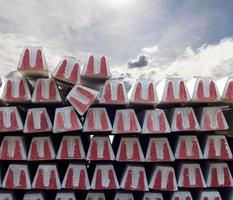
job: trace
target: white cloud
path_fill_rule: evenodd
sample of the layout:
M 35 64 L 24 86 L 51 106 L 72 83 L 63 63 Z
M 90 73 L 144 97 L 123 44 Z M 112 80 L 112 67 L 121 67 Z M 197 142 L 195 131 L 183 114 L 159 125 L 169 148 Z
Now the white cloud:
M 206 44 L 195 50 L 189 47 L 185 50 L 183 54 L 180 56 L 168 66 L 164 72 L 164 75 L 170 75 L 168 74 L 178 73 L 179 76 L 186 78 L 191 78 L 192 76 L 196 76 L 200 75 L 205 76 L 212 76 L 218 78 L 224 76 L 233 75 L 233 53 L 232 55 L 233 49 L 233 38 L 225 38 L 216 44 L 208 45 Z
M 122 67 L 117 66 L 117 70 L 121 71 L 124 69 L 127 73 L 131 74 L 133 78 L 144 77 L 149 77 L 154 79 L 159 80 L 166 77 L 172 76 L 181 77 L 185 79 L 189 79 L 194 76 L 211 76 L 215 78 L 219 78 L 225 76 L 233 75 L 233 38 L 225 38 L 218 43 L 209 45 L 204 43 L 200 48 L 194 49 L 187 47 L 183 53 L 175 58 L 174 60 L 170 61 L 170 58 L 164 52 L 160 51 L 158 46 L 146 48 L 143 48 L 141 53 L 147 53 L 150 59 L 150 62 L 147 66 L 138 68 L 126 68 L 125 70 L 126 66 Z
M 146 47 L 142 49 L 142 53 L 149 54 L 147 55 L 152 55 L 158 52 L 159 51 L 159 47 L 157 46 L 152 46 L 150 47 Z

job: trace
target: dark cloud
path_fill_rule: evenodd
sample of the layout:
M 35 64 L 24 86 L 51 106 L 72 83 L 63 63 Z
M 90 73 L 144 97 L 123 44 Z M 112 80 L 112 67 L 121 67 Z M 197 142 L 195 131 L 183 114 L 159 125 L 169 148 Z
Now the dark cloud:
M 138 68 L 147 66 L 149 62 L 149 59 L 147 55 L 144 55 L 142 54 L 138 56 L 137 59 L 133 60 L 129 60 L 127 64 L 128 68 Z

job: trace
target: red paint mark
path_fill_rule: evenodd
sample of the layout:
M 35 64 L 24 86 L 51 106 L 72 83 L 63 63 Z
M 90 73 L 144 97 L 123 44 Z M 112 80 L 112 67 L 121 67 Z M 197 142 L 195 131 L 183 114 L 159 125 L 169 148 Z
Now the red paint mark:
M 207 111 L 204 119 L 204 129 L 207 130 L 211 130 L 212 129 L 211 124 L 210 114 L 209 111 Z
M 109 82 L 105 85 L 105 89 L 104 98 L 105 102 L 107 103 L 111 102 L 112 98 L 112 93 L 111 84 Z
M 45 115 L 45 112 L 41 112 L 40 115 L 40 130 L 45 131 L 48 129 L 48 124 L 47 119 Z
M 135 188 L 132 188 L 133 176 L 133 171 L 130 169 L 127 174 L 126 180 L 125 183 L 125 187 L 122 189 L 130 190 Z
M 5 97 L 7 101 L 8 101 L 13 99 L 12 92 L 12 81 L 11 80 L 7 80 L 6 83 Z
M 200 168 L 195 168 L 195 177 L 196 181 L 194 182 L 196 182 L 195 186 L 201 188 L 205 187 L 203 185 L 202 177 L 202 173 Z
M 159 128 L 161 133 L 163 133 L 167 130 L 166 129 L 165 117 L 163 113 L 160 113 L 159 116 Z
M 135 95 L 134 99 L 135 97 L 134 101 L 137 102 L 142 102 L 143 101 L 142 96 L 142 84 L 143 83 L 139 82 L 138 83 L 135 90 Z
M 68 145 L 66 140 L 64 140 L 61 145 L 62 145 L 61 155 L 61 159 L 65 159 L 69 158 L 68 151 Z
M 103 111 L 101 111 L 100 120 L 101 118 L 101 126 L 103 131 L 107 131 L 109 127 L 108 126 L 107 114 Z
M 198 141 L 197 140 L 193 140 L 192 143 L 192 154 L 191 158 L 194 159 L 200 159 L 199 148 Z
M 14 179 L 14 174 L 13 169 L 9 169 L 7 176 L 6 185 L 5 187 L 8 188 L 15 188 Z
M 217 99 L 217 93 L 215 84 L 213 80 L 211 80 L 210 83 L 209 94 L 210 92 L 210 100 L 214 101 L 215 100 Z
M 10 118 L 11 126 L 7 129 L 15 130 L 19 128 L 16 115 L 16 112 L 11 112 L 10 114 Z
M 65 75 L 64 77 L 67 65 L 67 61 L 68 60 L 64 59 L 61 64 L 56 74 L 56 76 L 57 76 L 63 79 L 65 78 Z
M 40 70 L 44 69 L 44 67 L 42 55 L 42 51 L 39 49 L 38 48 L 36 56 L 36 60 L 35 69 L 42 69 Z
M 180 87 L 179 94 L 180 98 L 182 101 L 186 101 L 187 99 L 187 95 L 184 81 L 180 81 Z
M 150 152 L 150 160 L 153 161 L 157 161 L 158 160 L 157 153 L 156 143 L 154 142 L 152 142 Z
M 135 116 L 134 112 L 130 112 L 130 127 L 129 131 L 132 132 L 137 132 L 138 130 L 136 120 L 136 114 Z
M 37 148 L 37 143 L 35 139 L 34 142 L 33 140 L 31 146 L 31 150 L 30 154 L 31 152 L 30 160 L 35 160 L 39 159 L 39 156 Z
M 199 100 L 203 100 L 205 98 L 204 93 L 204 85 L 202 80 L 199 80 L 198 84 L 197 93 L 197 99 Z
M 28 189 L 27 184 L 25 171 L 20 171 L 19 182 L 19 186 L 18 184 L 17 188 L 24 189 Z
M 217 169 L 216 168 L 212 168 L 211 173 L 211 182 L 210 187 L 218 187 L 219 185 L 218 180 Z
M 183 186 L 186 187 L 190 187 L 190 179 L 189 172 L 188 168 L 184 168 L 183 175 Z
M 219 129 L 223 129 L 224 131 L 225 127 L 224 124 L 223 116 L 221 111 L 217 111 L 216 115 L 217 121 L 217 128 Z
M 61 129 L 65 129 L 64 125 L 63 116 L 62 118 L 62 114 L 63 113 L 59 112 L 57 114 L 57 121 L 56 119 L 57 128 L 61 130 Z
M 74 178 L 73 175 L 74 177 L 73 169 L 69 169 L 69 171 L 68 171 L 66 180 L 65 187 L 67 189 L 74 189 L 74 183 L 73 182 Z
M 102 184 L 102 173 L 101 169 L 97 169 L 96 175 L 95 188 L 95 189 L 99 190 L 97 189 L 104 189 L 104 188 Z
M 88 122 L 88 129 L 91 131 L 95 131 L 96 130 L 95 125 L 94 115 L 94 111 L 89 111 L 88 114 L 88 118 L 87 116 Z
M 226 139 L 222 138 L 220 140 L 220 147 L 221 145 L 220 153 L 220 157 L 224 159 L 230 159 L 230 156 L 227 148 L 228 146 Z
M 4 130 L 5 128 L 4 119 L 3 115 L 3 111 L 1 109 L 0 114 L 0 130 Z
M 167 191 L 174 191 L 174 174 L 171 170 L 168 175 L 167 184 Z
M 85 113 L 89 106 L 89 102 L 88 104 L 84 104 L 80 101 L 74 97 L 70 97 L 70 99 L 69 99 L 72 105 L 73 103 L 74 105 L 76 108 L 76 109 L 80 110 L 81 115 L 83 113 Z
M 154 87 L 153 83 L 150 83 L 148 87 L 148 100 L 146 101 L 150 102 L 154 102 L 155 100 L 155 94 Z
M 97 148 L 98 148 L 97 142 L 96 141 L 92 141 L 91 148 L 90 153 L 91 151 L 90 158 L 88 159 L 93 160 L 98 160 L 99 159 L 98 155 L 97 151 L 98 152 Z
M 108 141 L 104 141 L 103 152 L 103 154 L 102 159 L 105 160 L 111 160 L 109 149 L 109 145 Z
M 208 154 L 208 158 L 216 158 L 217 156 L 216 152 L 215 143 L 214 139 L 210 139 L 209 142 Z
M 22 61 L 20 68 L 24 70 L 27 69 L 31 68 L 30 67 L 30 63 L 29 59 L 30 59 L 29 49 L 25 49 L 23 56 Z
M 166 99 L 168 102 L 172 102 L 174 100 L 174 96 L 173 85 L 172 81 L 169 81 L 167 85 L 167 90 Z
M 162 189 L 161 185 L 162 181 L 162 171 L 160 170 L 159 169 L 155 177 L 153 188 L 154 190 L 158 190 Z
M 104 77 L 107 77 L 108 73 L 107 72 L 107 64 L 106 59 L 103 55 L 100 60 L 100 75 Z
M 131 158 L 130 159 L 130 160 L 135 161 L 140 161 L 139 145 L 137 142 L 134 142 L 133 147 L 133 153 Z
M 49 83 L 49 99 L 47 100 L 54 101 L 56 100 L 56 85 L 55 81 L 52 81 L 52 79 Z
M 224 98 L 224 99 L 228 100 L 232 100 L 233 98 L 233 81 L 230 81 L 228 85 L 227 86 L 226 92 Z
M 37 189 L 42 188 L 40 189 L 44 188 L 45 188 L 44 183 L 44 173 L 42 169 L 39 169 L 38 172 L 38 176 L 37 174 L 36 181 L 35 188 L 39 188 Z
M 29 132 L 33 132 L 35 130 L 34 125 L 33 115 L 32 112 L 29 112 L 27 118 L 27 128 Z
M 79 181 L 78 179 L 79 184 L 78 185 L 78 189 L 86 189 L 86 182 L 85 184 L 86 180 L 86 176 L 85 171 L 86 170 L 82 169 L 80 171 Z
M 232 186 L 231 179 L 230 180 L 231 175 L 230 175 L 228 167 L 224 167 L 223 171 L 224 177 L 224 185 L 225 187 L 229 187 Z
M 186 144 L 185 140 L 181 140 L 180 142 L 179 151 L 179 155 L 178 153 L 179 159 L 184 159 L 188 157 L 187 154 Z
M 57 173 L 53 168 L 50 173 L 50 178 L 48 188 L 53 189 L 57 189 L 58 188 L 57 183 L 56 175 Z
M 71 128 L 67 129 L 70 130 L 80 129 L 80 124 L 79 124 L 77 115 L 76 115 L 75 111 L 71 110 L 70 112 L 70 116 Z
M 92 54 L 89 58 L 86 70 L 86 74 L 89 75 L 95 74 L 94 73 L 94 57 Z
M 163 145 L 163 160 L 166 161 L 171 161 L 170 151 L 169 150 L 168 143 L 165 142 Z
M 1 147 L 1 150 L 0 155 L 1 159 L 5 159 L 4 160 L 9 158 L 10 157 L 8 153 L 9 149 L 9 144 L 8 140 L 3 140 Z
M 184 130 L 183 123 L 182 115 L 179 111 L 179 113 L 177 113 L 176 120 L 176 126 L 178 131 L 180 131 Z
M 117 87 L 117 101 L 119 101 L 119 103 L 125 103 L 125 98 L 124 87 L 123 83 L 119 83 Z
M 143 191 L 145 188 L 145 183 L 144 185 L 145 181 L 145 175 L 143 171 L 140 171 L 139 173 L 139 177 L 138 181 L 137 190 L 139 190 Z
M 72 148 L 74 148 L 73 151 L 73 158 L 79 159 L 83 159 L 82 158 L 80 150 L 80 144 L 79 146 L 80 141 L 77 139 L 75 139 L 74 147 Z
M 24 82 L 25 81 L 21 79 L 20 81 L 19 79 L 19 97 L 17 98 L 22 99 L 26 99 L 27 96 L 26 95 L 25 87 Z
M 94 97 L 94 95 L 90 92 L 84 88 L 82 87 L 77 87 L 76 90 L 81 93 L 81 94 L 85 96 L 89 99 L 95 98 Z
M 52 151 L 51 153 L 52 149 L 50 148 L 53 148 L 49 145 L 49 141 L 46 139 L 44 142 L 44 158 L 43 159 L 47 160 L 51 160 L 52 158 Z
M 16 140 L 15 143 L 15 148 L 13 158 L 16 160 L 21 160 L 22 158 L 21 150 L 21 146 L 20 141 Z
M 36 101 L 40 101 L 45 99 L 44 98 L 42 92 L 43 88 L 42 87 L 42 81 L 40 80 L 38 80 L 38 84 L 36 88 Z
M 191 110 L 188 114 L 189 124 L 189 129 L 195 130 L 196 121 L 195 120 L 194 114 Z
M 118 133 L 122 133 L 125 132 L 124 124 L 123 115 L 121 112 L 119 114 L 118 112 L 117 125 L 117 131 Z
M 119 160 L 122 161 L 126 161 L 128 159 L 127 156 L 127 147 L 125 142 L 122 142 L 120 147 L 120 151 Z
M 73 65 L 73 69 L 72 70 L 69 78 L 71 82 L 72 81 L 73 83 L 77 83 L 78 79 L 78 75 L 79 69 L 80 67 L 78 63 L 76 63 Z
M 108 178 L 110 181 L 109 180 L 109 185 L 106 187 L 109 189 L 116 189 L 116 185 L 115 181 L 114 174 L 113 170 L 109 170 L 108 173 Z
M 146 126 L 149 133 L 154 132 L 154 124 L 152 114 L 148 114 L 147 119 L 147 125 Z

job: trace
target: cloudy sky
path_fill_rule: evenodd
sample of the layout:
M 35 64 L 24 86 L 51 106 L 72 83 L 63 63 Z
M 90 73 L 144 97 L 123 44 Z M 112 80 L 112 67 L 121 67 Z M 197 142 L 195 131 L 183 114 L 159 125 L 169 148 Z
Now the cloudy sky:
M 68 0 L 64 1 L 58 0 L 42 0 L 38 1 L 12 0 L 5 1 L 0 0 L 0 77 L 12 70 L 16 69 L 19 56 L 23 46 L 36 45 L 44 47 L 47 59 L 51 69 L 55 66 L 63 55 L 72 55 L 77 57 L 81 63 L 85 64 L 90 53 L 107 56 L 112 70 L 115 76 L 123 76 L 127 78 L 150 77 L 157 80 L 169 76 L 180 76 L 187 79 L 195 75 L 212 76 L 218 78 L 226 75 L 233 74 L 233 0 L 227 0 L 156 0 Z

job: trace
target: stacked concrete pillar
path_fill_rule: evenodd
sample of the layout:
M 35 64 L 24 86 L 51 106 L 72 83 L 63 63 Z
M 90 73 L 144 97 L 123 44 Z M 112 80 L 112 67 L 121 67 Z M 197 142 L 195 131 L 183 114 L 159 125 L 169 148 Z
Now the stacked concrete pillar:
M 126 88 L 124 82 L 117 77 L 113 78 L 105 56 L 90 56 L 86 64 L 79 63 L 77 58 L 68 56 L 62 58 L 54 70 L 50 73 L 42 47 L 24 47 L 17 69 L 21 75 L 17 77 L 3 77 L 0 92 L 1 105 L 0 110 L 0 199 L 8 200 L 19 199 L 27 200 L 31 199 L 44 200 L 48 199 L 65 200 L 74 200 L 78 199 L 91 200 L 162 200 L 166 199 L 175 200 L 211 200 L 232 199 L 233 189 L 232 167 L 233 123 L 233 80 L 230 76 L 217 81 L 208 77 L 195 77 L 189 81 L 179 78 L 169 78 L 162 80 L 154 80 L 143 78 L 134 81 L 130 89 Z

